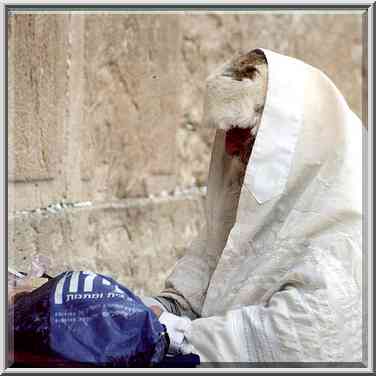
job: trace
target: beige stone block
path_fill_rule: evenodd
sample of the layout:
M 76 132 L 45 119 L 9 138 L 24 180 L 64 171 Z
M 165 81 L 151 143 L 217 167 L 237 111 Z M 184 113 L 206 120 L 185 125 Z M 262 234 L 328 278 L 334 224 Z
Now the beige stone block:
M 175 190 L 176 186 L 176 181 L 175 176 L 167 175 L 153 175 L 145 177 L 145 186 L 146 192 L 148 196 L 153 195 L 166 194 L 171 193 Z
M 81 165 L 82 176 L 85 181 L 85 189 L 87 196 L 94 200 L 103 200 L 146 196 L 151 189 L 154 193 L 170 187 L 175 180 L 176 145 L 175 136 L 180 103 L 176 98 L 178 87 L 177 73 L 178 65 L 179 26 L 175 18 L 162 15 L 103 14 L 100 18 L 93 14 L 86 17 L 85 28 L 85 109 L 81 143 L 82 156 Z M 159 190 L 155 183 L 158 179 L 163 182 Z
M 63 166 L 66 108 L 66 92 L 67 76 L 66 72 L 68 52 L 67 48 L 68 36 L 66 32 L 68 24 L 68 16 L 64 15 L 59 16 L 52 14 L 13 14 L 9 19 L 8 27 L 9 35 L 9 47 L 8 56 L 9 60 L 8 93 L 9 104 L 8 133 L 8 158 L 9 197 L 8 202 L 10 210 L 30 209 L 47 205 L 52 201 L 57 200 L 61 201 L 65 195 L 65 185 L 63 175 Z
M 169 197 L 152 200 L 142 199 L 76 208 L 52 208 L 19 214 L 9 219 L 9 265 L 19 270 L 27 271 L 32 257 L 36 255 L 47 255 L 52 264 L 47 271 L 53 276 L 66 270 L 90 270 L 110 275 L 138 293 L 150 294 L 157 293 L 163 286 L 164 281 L 178 258 L 184 253 L 184 249 L 197 234 L 204 221 L 204 200 L 200 195 L 182 198 L 173 198 Z
M 22 182 L 53 179 L 58 173 L 57 168 L 59 153 L 62 149 L 62 125 L 63 119 L 59 117 L 58 107 L 65 93 L 59 90 L 59 81 L 64 80 L 65 73 L 64 66 L 59 60 L 56 51 L 60 48 L 59 41 L 59 22 L 56 15 L 47 16 L 36 14 L 29 15 L 21 14 L 11 16 L 11 30 L 10 34 L 12 74 L 9 78 L 11 80 L 9 98 L 13 102 L 10 106 L 13 112 L 11 117 L 12 121 L 9 125 L 9 132 L 11 136 L 11 144 L 9 150 L 13 160 L 9 178 L 14 181 L 24 181 Z

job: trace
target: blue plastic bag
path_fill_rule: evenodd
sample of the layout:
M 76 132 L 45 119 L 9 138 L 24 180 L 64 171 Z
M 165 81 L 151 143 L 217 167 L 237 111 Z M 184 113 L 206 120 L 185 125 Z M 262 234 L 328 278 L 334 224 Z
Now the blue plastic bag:
M 169 341 L 165 326 L 159 322 L 155 314 L 136 296 L 128 289 L 107 276 L 90 272 L 76 272 L 70 271 L 61 274 L 17 302 L 14 307 L 15 319 L 14 326 L 15 336 L 19 338 L 19 343 L 24 342 L 29 338 L 35 340 L 40 337 L 40 343 L 47 347 L 55 354 L 65 359 L 77 362 L 93 364 L 95 366 L 149 367 L 160 363 L 165 356 L 169 345 Z
M 167 352 L 166 330 L 152 311 L 142 303 L 141 299 L 136 296 L 129 290 L 109 277 L 90 272 L 66 272 L 56 278 L 56 286 L 50 297 L 50 345 L 52 350 L 65 358 L 76 361 L 92 363 L 103 365 L 110 364 L 117 364 L 127 366 L 153 365 L 161 361 Z

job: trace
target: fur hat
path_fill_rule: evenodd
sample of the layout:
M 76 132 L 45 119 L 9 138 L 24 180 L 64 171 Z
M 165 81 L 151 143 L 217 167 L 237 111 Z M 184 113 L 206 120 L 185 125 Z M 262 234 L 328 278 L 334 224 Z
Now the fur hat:
M 203 121 L 206 126 L 227 130 L 235 126 L 242 128 L 252 127 L 252 133 L 256 134 L 265 101 L 267 86 L 267 63 L 263 52 L 257 49 L 244 54 L 239 53 L 237 56 L 214 71 L 206 80 L 206 90 L 204 102 L 204 116 Z

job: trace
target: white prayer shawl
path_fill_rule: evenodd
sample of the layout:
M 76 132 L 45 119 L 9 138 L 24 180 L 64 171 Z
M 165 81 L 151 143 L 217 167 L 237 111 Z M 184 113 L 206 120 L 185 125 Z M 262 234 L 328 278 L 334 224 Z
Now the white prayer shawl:
M 207 224 L 199 238 L 192 242 L 185 255 L 177 263 L 166 284 L 166 289 L 161 295 L 174 298 L 184 307 L 189 308 L 199 316 L 187 328 L 185 335 L 193 350 L 200 355 L 202 362 L 362 362 L 362 146 L 363 128 L 359 119 L 349 108 L 340 92 L 324 73 L 301 61 L 263 49 L 268 63 L 268 87 L 265 105 L 260 125 L 241 189 L 235 225 L 227 229 L 220 208 L 233 205 L 226 199 L 229 188 L 223 181 L 226 172 L 223 167 L 224 139 L 217 130 L 209 175 L 207 205 Z M 225 122 L 219 126 L 226 129 Z M 234 120 L 230 113 L 230 123 Z

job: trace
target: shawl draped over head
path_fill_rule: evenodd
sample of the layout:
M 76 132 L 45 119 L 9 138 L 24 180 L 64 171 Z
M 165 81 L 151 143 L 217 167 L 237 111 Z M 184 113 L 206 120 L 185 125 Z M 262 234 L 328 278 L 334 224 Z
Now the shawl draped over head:
M 204 122 L 217 128 L 210 167 L 206 205 L 206 223 L 200 235 L 191 243 L 183 257 L 179 259 L 167 281 L 161 296 L 176 301 L 184 314 L 193 320 L 184 333 L 194 352 L 200 354 L 202 362 L 362 362 L 362 143 L 365 132 L 360 120 L 350 109 L 341 93 L 323 72 L 299 60 L 261 49 L 267 61 L 267 88 L 265 102 L 251 155 L 237 196 L 232 193 L 238 181 L 233 175 L 237 172 L 226 170 L 229 165 L 224 146 L 224 133 L 232 126 L 247 127 L 254 126 L 252 91 L 255 85 L 251 79 L 234 79 L 229 73 L 231 62 L 221 67 L 207 79 Z

